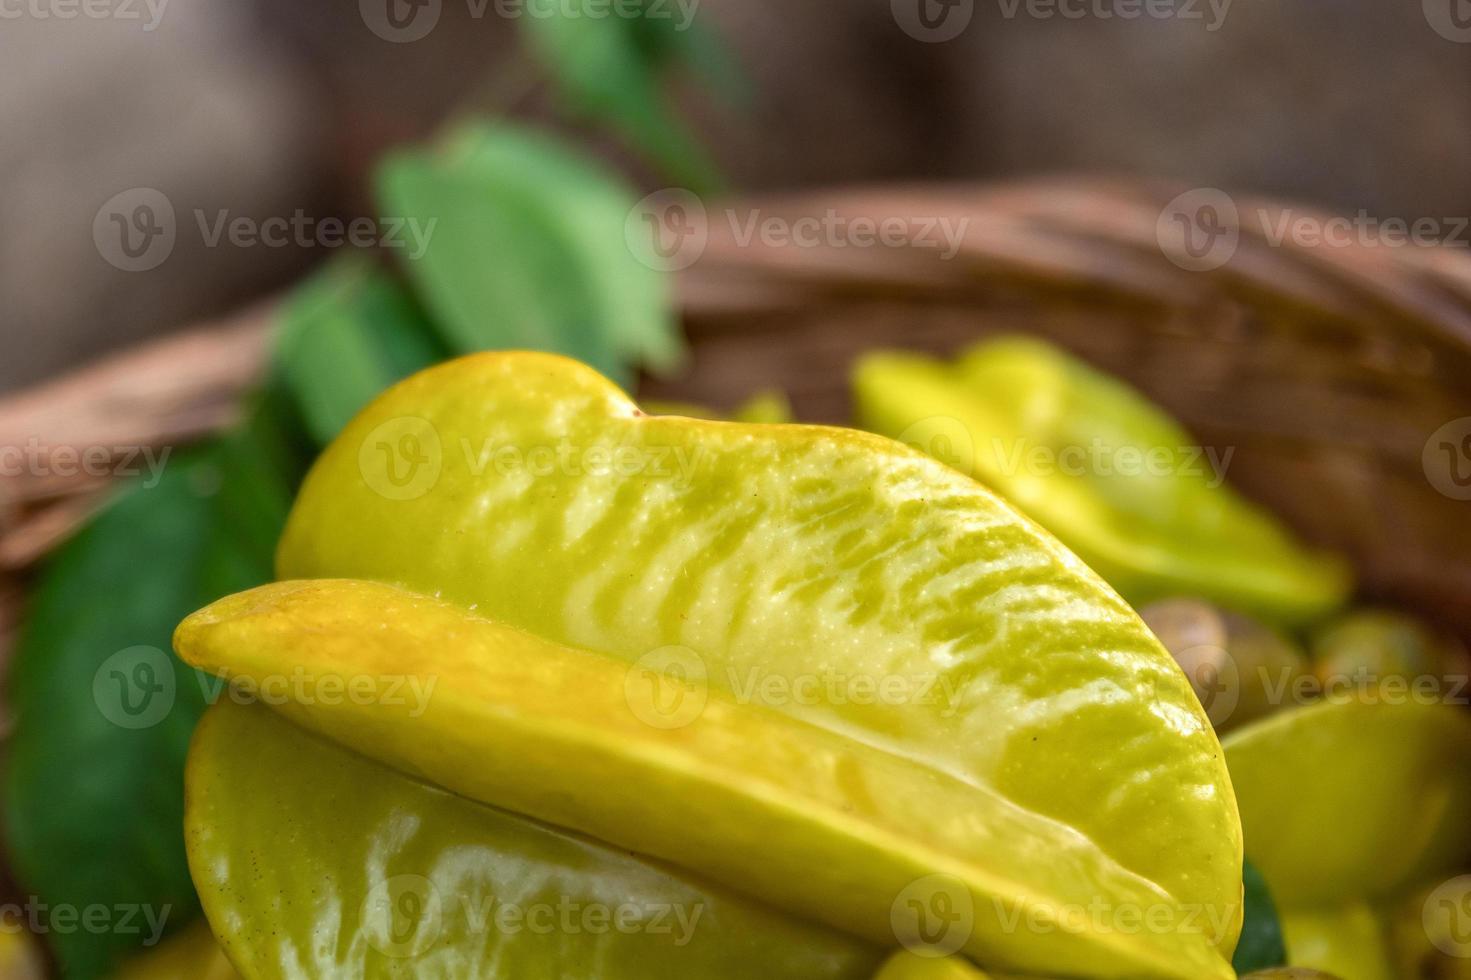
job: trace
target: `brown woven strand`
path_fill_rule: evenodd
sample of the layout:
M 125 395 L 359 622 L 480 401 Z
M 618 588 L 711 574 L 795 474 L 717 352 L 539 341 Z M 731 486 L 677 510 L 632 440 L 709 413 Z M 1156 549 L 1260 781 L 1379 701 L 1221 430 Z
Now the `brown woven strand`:
M 807 215 L 942 216 L 968 220 L 961 250 L 951 262 L 923 248 L 777 247 L 738 241 L 728 220 L 712 220 L 703 257 L 680 276 L 679 294 L 693 353 L 687 370 L 670 379 L 644 379 L 644 395 L 732 406 L 758 388 L 783 387 L 803 420 L 841 423 L 849 419 L 848 374 L 855 357 L 874 347 L 905 347 L 948 353 L 987 335 L 1023 330 L 1047 337 L 1144 389 L 1217 451 L 1231 450 L 1231 481 L 1275 510 L 1310 539 L 1345 550 L 1358 565 L 1366 596 L 1421 610 L 1471 636 L 1471 504 L 1444 496 L 1428 480 L 1421 458 L 1427 440 L 1442 424 L 1471 415 L 1471 258 L 1460 248 L 1273 245 L 1269 232 L 1283 214 L 1322 218 L 1310 209 L 1238 196 L 1242 238 L 1229 263 L 1211 272 L 1187 272 L 1169 260 L 1154 237 L 1162 206 L 1185 187 L 1104 180 L 1052 179 L 1000 186 L 855 189 L 737 204 L 733 211 L 789 220 Z M 270 316 L 259 308 L 230 321 L 136 352 L 0 403 L 0 446 L 178 445 L 226 423 L 263 364 Z M 104 488 L 94 480 L 61 481 L 31 475 L 0 478 L 0 629 L 13 612 L 25 571 L 83 518 Z

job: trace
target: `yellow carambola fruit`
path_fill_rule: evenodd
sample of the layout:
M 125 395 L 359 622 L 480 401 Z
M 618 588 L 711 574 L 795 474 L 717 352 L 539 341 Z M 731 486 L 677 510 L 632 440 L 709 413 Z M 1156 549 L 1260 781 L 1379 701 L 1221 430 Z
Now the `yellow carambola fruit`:
M 245 978 L 326 978 L 515 978 L 519 980 L 746 980 L 866 980 L 881 956 L 879 950 L 820 926 L 801 922 L 616 848 L 456 796 L 309 734 L 260 704 L 239 705 L 228 699 L 205 713 L 189 757 L 186 832 L 192 871 L 210 921 Z
M 1397 976 L 1390 963 L 1390 954 L 1382 923 L 1374 911 L 1365 903 L 1349 903 L 1330 908 L 1306 910 L 1285 910 L 1282 914 L 1282 928 L 1290 962 L 1349 980 L 1412 980 Z
M 952 882 L 972 899 L 957 945 L 1000 965 L 1026 970 L 1037 963 L 1037 933 L 1047 934 L 1046 961 L 1077 975 L 1110 963 L 1113 976 L 1164 975 L 1190 960 L 1207 970 L 1220 961 L 1198 934 L 1170 932 L 1143 944 L 1109 919 L 1090 929 L 1082 909 L 1092 901 L 1128 910 L 1173 909 L 1174 898 L 1112 862 L 1078 832 L 1024 810 L 995 793 L 769 710 L 737 703 L 720 690 L 640 691 L 625 662 L 560 646 L 466 613 L 453 604 L 373 583 L 322 580 L 268 586 L 219 602 L 182 624 L 176 642 L 188 661 L 272 697 L 271 679 L 291 668 L 302 679 L 276 707 L 298 725 L 453 792 L 691 869 L 801 916 L 820 920 L 880 943 L 895 938 L 894 905 L 903 896 L 925 901 Z M 698 699 L 699 713 L 687 719 L 657 714 L 668 692 Z M 407 663 L 416 666 L 396 698 L 386 692 Z M 350 689 L 364 683 L 363 697 L 330 696 Z M 381 688 L 382 697 L 367 696 L 367 680 Z
M 1362 691 L 1352 700 L 1325 701 L 1285 712 L 1247 726 L 1222 740 L 1239 799 L 1248 855 L 1262 873 L 1280 909 L 1290 962 L 1358 980 L 1388 980 L 1398 972 L 1390 966 L 1389 927 L 1376 909 L 1418 883 L 1452 876 L 1471 856 L 1471 720 L 1459 706 L 1397 699 L 1388 688 Z
M 221 673 L 256 675 L 327 655 L 356 619 L 378 626 L 390 644 L 371 661 L 422 677 L 455 676 L 469 688 L 488 665 L 522 659 L 543 672 L 414 727 L 395 711 L 342 712 L 294 699 L 293 719 L 463 794 L 646 851 L 792 914 L 892 944 L 900 869 L 922 888 L 958 880 L 975 901 L 972 959 L 1039 975 L 1229 977 L 1219 950 L 1233 947 L 1240 916 L 1240 836 L 1233 795 L 1213 732 L 1178 669 L 1128 606 L 1058 543 L 971 480 L 887 440 L 846 430 L 647 417 L 595 372 L 556 356 L 513 353 L 471 357 L 412 378 L 372 404 L 325 453 L 304 488 L 279 553 L 283 578 L 353 578 L 395 584 L 412 611 L 386 621 L 371 614 L 389 600 L 380 594 L 307 631 L 278 609 L 250 626 L 276 635 L 277 661 L 252 661 L 248 649 L 273 647 L 247 630 L 249 604 L 212 611 L 181 635 L 181 652 Z M 580 698 L 543 698 L 514 743 L 528 750 L 550 730 L 582 734 L 497 777 L 475 762 L 511 735 L 485 719 L 520 715 L 542 686 L 565 693 L 572 664 L 596 664 Z M 801 844 L 744 832 L 732 812 L 793 830 Z M 648 695 L 638 729 L 616 721 L 617 698 L 638 700 Z M 578 756 L 592 747 L 627 783 L 613 786 Z M 1165 930 L 1131 928 L 1139 913 L 1164 910 Z M 705 700 L 694 720 L 682 718 L 678 693 Z M 456 653 L 462 631 L 482 638 L 475 658 Z M 425 616 L 456 642 L 424 641 Z M 1070 842 L 1079 860 L 1059 865 L 1051 848 Z M 557 790 L 560 767 L 589 778 Z M 893 818 L 907 813 L 906 841 L 893 840 Z M 648 814 L 619 808 L 620 794 L 641 800 Z M 660 739 L 699 747 L 680 756 Z M 668 686 L 679 671 L 697 684 Z
M 1471 719 L 1458 706 L 1409 700 L 1375 703 L 1357 699 L 1316 703 L 1274 715 L 1224 737 L 1223 745 L 1238 797 L 1249 859 L 1261 871 L 1278 905 L 1287 909 L 1332 906 L 1348 901 L 1389 897 L 1431 878 L 1453 872 L 1471 853 Z
M 953 957 L 938 957 L 924 956 L 908 951 L 893 954 L 873 980 L 988 980 L 988 976 L 963 961 Z
M 115 974 L 114 980 L 239 980 L 239 975 L 233 968 L 205 923 L 199 922 L 176 934 L 171 935 L 156 947 L 133 957 Z
M 1213 460 L 1189 433 L 1135 390 L 1043 342 L 1028 338 L 1003 338 L 976 345 L 953 366 L 928 357 L 899 353 L 874 353 L 858 364 L 853 383 L 859 424 L 922 449 L 991 486 L 1056 535 L 1136 605 L 1175 595 L 1199 595 L 1232 609 L 1286 622 L 1312 620 L 1343 604 L 1350 584 L 1345 565 L 1336 559 L 1304 550 L 1276 520 L 1222 483 L 1225 460 Z

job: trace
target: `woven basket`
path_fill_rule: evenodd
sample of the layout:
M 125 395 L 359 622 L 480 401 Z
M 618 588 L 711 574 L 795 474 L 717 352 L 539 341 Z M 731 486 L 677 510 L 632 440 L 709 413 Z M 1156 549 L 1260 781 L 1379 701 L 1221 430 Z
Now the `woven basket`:
M 991 333 L 1025 331 L 1045 336 L 1134 383 L 1182 419 L 1208 447 L 1233 450 L 1228 478 L 1313 540 L 1346 552 L 1359 569 L 1364 596 L 1421 611 L 1471 638 L 1471 506 L 1452 485 L 1431 436 L 1471 412 L 1471 253 L 1449 246 L 1308 245 L 1273 241 L 1282 219 L 1326 220 L 1309 209 L 1235 197 L 1234 249 L 1218 268 L 1195 272 L 1159 233 L 1163 208 L 1184 188 L 1119 182 L 1071 180 L 977 187 L 874 189 L 745 202 L 710 217 L 705 250 L 678 282 L 693 358 L 678 377 L 644 380 L 641 395 L 732 406 L 758 388 L 783 387 L 802 421 L 847 422 L 849 365 L 863 351 L 883 345 L 949 352 Z M 0 402 L 0 446 L 177 446 L 230 422 L 239 395 L 259 376 L 272 320 L 269 304 Z M 0 644 L 7 646 L 21 610 L 28 571 L 94 507 L 105 490 L 94 478 L 0 477 Z M 744 239 L 748 221 L 902 216 L 947 217 L 966 232 L 954 257 L 920 245 L 858 248 L 839 240 L 802 248 Z

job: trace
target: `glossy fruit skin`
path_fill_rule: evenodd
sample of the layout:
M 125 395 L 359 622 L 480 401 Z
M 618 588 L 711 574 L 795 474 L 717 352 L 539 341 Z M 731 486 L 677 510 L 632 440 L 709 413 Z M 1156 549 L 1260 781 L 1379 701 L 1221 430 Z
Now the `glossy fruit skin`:
M 1330 907 L 1346 901 L 1391 896 L 1432 877 L 1450 873 L 1471 855 L 1471 719 L 1453 705 L 1418 703 L 1384 704 L 1327 701 L 1283 712 L 1227 736 L 1223 742 L 1238 796 L 1250 859 L 1261 871 L 1283 909 Z
M 1396 976 L 1390 961 L 1390 952 L 1381 922 L 1373 909 L 1365 903 L 1351 903 L 1334 908 L 1322 910 L 1294 910 L 1283 913 L 1283 925 L 1290 961 L 1295 964 L 1354 980 L 1405 980 Z
M 1175 904 L 1173 897 L 1108 860 L 1092 842 L 989 791 L 774 712 L 687 684 L 644 694 L 645 670 L 603 655 L 567 648 L 466 613 L 453 604 L 374 583 L 318 580 L 268 585 L 219 602 L 182 623 L 175 644 L 190 664 L 230 677 L 241 690 L 267 692 L 290 671 L 302 680 L 291 697 L 270 704 L 301 728 L 458 794 L 683 867 L 803 919 L 820 919 L 882 947 L 903 938 L 895 904 L 936 899 L 927 883 L 939 877 L 965 891 L 968 915 L 953 929 L 954 946 L 1007 970 L 1125 977 L 1210 975 L 1224 964 L 1182 916 L 1143 939 L 1129 933 L 1128 909 L 1149 910 L 1152 923 Z M 698 710 L 680 718 L 652 713 L 672 693 Z M 330 694 L 381 678 L 382 699 L 367 690 L 356 700 Z M 1076 913 L 1095 904 L 1122 912 L 1093 926 Z M 407 664 L 412 697 L 388 697 Z
M 251 978 L 509 977 L 548 980 L 574 975 L 592 980 L 632 980 L 687 977 L 858 980 L 869 976 L 881 953 L 821 927 L 802 924 L 624 852 L 459 798 L 309 735 L 263 706 L 226 702 L 213 707 L 200 727 L 190 764 L 187 832 L 193 867 L 210 920 L 244 975 Z
M 1359 980 L 1408 980 L 1393 964 L 1392 929 L 1382 910 L 1420 882 L 1449 878 L 1471 858 L 1471 719 L 1458 707 L 1436 703 L 1378 703 L 1343 699 L 1289 710 L 1232 733 L 1222 741 L 1239 796 L 1249 858 L 1263 873 L 1279 905 L 1290 962 Z
M 547 639 L 631 661 L 672 645 L 691 650 L 709 665 L 712 685 L 729 689 L 770 675 L 788 681 L 816 672 L 885 680 L 931 692 L 933 704 L 786 703 L 776 709 L 994 789 L 1020 806 L 1078 828 L 1119 862 L 1177 897 L 1226 912 L 1218 943 L 1229 951 L 1239 919 L 1239 840 L 1230 783 L 1214 735 L 1180 672 L 1127 605 L 1051 537 L 973 481 L 892 441 L 840 428 L 753 426 L 645 416 L 620 391 L 586 367 L 556 356 L 512 352 L 464 358 L 405 381 L 370 406 L 322 457 L 305 484 L 279 551 L 281 578 L 348 577 L 395 583 L 444 598 Z M 438 447 L 410 493 L 399 492 L 386 479 L 407 431 Z M 546 469 L 496 467 L 495 459 L 528 460 L 536 449 L 566 446 L 572 462 Z M 624 453 L 649 464 L 636 473 L 595 471 L 591 460 Z M 1096 764 L 1101 744 L 1112 745 L 1109 767 Z
M 952 871 L 1024 901 L 1078 890 L 1124 904 L 1209 912 L 1161 936 L 1079 928 L 978 932 L 969 955 L 1023 965 L 1030 974 L 1225 980 L 1240 919 L 1241 831 L 1219 744 L 1180 671 L 1127 605 L 1055 540 L 968 478 L 895 442 L 847 430 L 650 418 L 590 369 L 550 354 L 485 354 L 433 369 L 396 387 L 368 408 L 324 454 L 303 488 L 278 556 L 283 584 L 219 603 L 180 628 L 180 653 L 228 677 L 308 665 L 343 672 L 381 665 L 455 678 L 418 730 L 402 712 L 331 710 L 299 700 L 273 705 L 295 722 L 457 793 L 661 856 L 699 877 L 783 907 L 799 930 L 824 920 L 862 939 L 893 941 L 896 872 Z M 627 680 L 673 649 L 704 664 L 709 704 L 696 724 L 626 728 Z M 193 871 L 218 898 L 210 921 L 240 941 L 242 920 L 219 911 L 247 865 L 210 877 L 242 829 L 192 795 L 190 826 L 224 835 L 213 842 L 191 837 Z M 772 697 L 761 682 L 830 675 L 899 683 L 901 697 Z M 197 773 L 241 764 L 237 745 L 260 740 L 247 729 L 204 754 Z M 311 615 L 290 604 L 314 590 L 339 589 Z M 335 864 L 359 865 L 363 841 L 350 832 Z M 237 907 L 270 921 L 269 887 Z M 1035 860 L 1017 841 L 1045 838 L 1044 825 L 1058 842 Z M 680 795 L 693 779 L 711 792 L 701 801 Z M 908 833 L 873 835 L 902 818 Z M 764 838 L 750 828 L 787 827 Z
M 910 354 L 882 353 L 865 357 L 855 372 L 854 389 L 860 425 L 929 451 L 994 488 L 1050 530 L 1137 606 L 1175 595 L 1200 595 L 1228 608 L 1284 623 L 1312 621 L 1340 606 L 1350 590 L 1346 567 L 1335 559 L 1305 551 L 1273 518 L 1222 483 L 1195 439 L 1139 393 L 1049 345 L 1031 338 L 1002 338 L 977 345 L 952 365 Z

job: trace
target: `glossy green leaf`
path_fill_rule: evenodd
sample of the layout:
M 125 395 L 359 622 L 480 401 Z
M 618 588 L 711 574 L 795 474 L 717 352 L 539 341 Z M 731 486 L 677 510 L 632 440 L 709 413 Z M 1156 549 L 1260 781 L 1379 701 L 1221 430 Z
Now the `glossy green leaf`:
M 1243 866 L 1244 902 L 1244 915 L 1242 933 L 1232 960 L 1233 969 L 1242 974 L 1287 965 L 1287 954 L 1283 939 L 1281 923 L 1269 887 L 1260 872 L 1248 861 Z
M 679 4 L 649 4 L 640 18 L 598 15 L 598 0 L 528 0 L 544 8 L 538 15 L 522 18 L 530 47 L 552 75 L 561 99 L 569 110 L 616 131 L 671 179 L 700 193 L 714 193 L 722 184 L 713 163 L 672 108 L 664 88 L 665 69 L 680 53 L 699 50 L 700 35 L 680 40 L 680 32 L 704 27 L 667 19 L 682 16 Z
M 1326 701 L 1284 712 L 1229 735 L 1222 741 L 1240 806 L 1248 858 L 1261 871 L 1282 911 L 1336 907 L 1351 901 L 1387 896 L 1458 868 L 1471 854 L 1471 719 L 1456 706 L 1405 699 L 1396 703 L 1367 703 L 1356 700 Z M 1371 691 L 1381 701 L 1392 695 Z
M 41 576 L 18 647 L 9 693 L 16 718 L 5 776 L 6 833 L 10 859 L 24 886 L 51 907 L 132 906 L 140 909 L 129 929 L 48 931 L 70 978 L 102 976 L 122 953 L 150 938 L 149 914 L 170 926 L 186 920 L 196 907 L 181 840 L 183 766 L 188 740 L 209 688 L 167 652 L 177 618 L 205 601 L 270 579 L 272 550 L 289 506 L 296 446 L 280 436 L 290 424 L 278 396 L 264 398 L 247 425 L 223 442 L 171 458 L 158 481 L 136 479 L 55 556 Z
M 626 240 L 624 225 L 636 202 L 632 193 L 554 140 L 505 126 L 472 126 L 460 131 L 437 150 L 404 152 L 390 157 L 379 171 L 379 190 L 385 212 L 414 218 L 433 232 L 422 257 L 404 256 L 405 266 L 448 342 L 459 353 L 498 348 L 520 348 L 565 353 L 628 381 L 639 363 L 661 370 L 676 363 L 681 352 L 666 278 L 651 256 L 635 254 L 638 239 Z
M 321 445 L 328 443 L 370 400 L 398 380 L 445 358 L 448 354 L 412 297 L 382 270 L 360 255 L 338 260 L 297 290 L 286 305 L 276 355 L 283 376 L 300 408 L 310 434 Z
M 190 858 L 206 909 L 220 940 L 246 980 L 515 977 L 519 980 L 657 980 L 663 978 L 806 980 L 856 980 L 870 976 L 880 952 L 820 927 L 806 925 L 628 853 L 454 796 L 308 735 L 262 706 L 226 703 L 213 708 L 200 727 L 190 759 L 188 833 Z
M 1240 855 L 1235 805 L 1215 735 L 1180 670 L 1128 606 L 1058 543 L 972 480 L 893 442 L 855 431 L 801 426 L 756 426 L 644 415 L 604 378 L 566 359 L 520 353 L 471 357 L 418 375 L 376 402 L 327 450 L 303 490 L 281 549 L 279 571 L 284 578 L 350 577 L 401 584 L 551 640 L 629 662 L 678 646 L 707 664 L 710 686 L 991 791 L 1023 811 L 1074 828 L 1121 866 L 1185 904 L 1213 910 L 1205 929 L 1229 952 L 1240 925 Z M 813 680 L 838 684 L 839 695 L 803 696 Z
M 978 345 L 953 365 L 908 354 L 872 354 L 859 365 L 854 382 L 860 424 L 922 449 L 993 487 L 1057 536 L 1136 605 L 1179 594 L 1201 596 L 1230 608 L 1279 621 L 1312 620 L 1343 603 L 1350 583 L 1342 561 L 1306 550 L 1271 516 L 1231 490 L 1198 441 L 1136 391 L 1038 340 L 1010 337 Z

